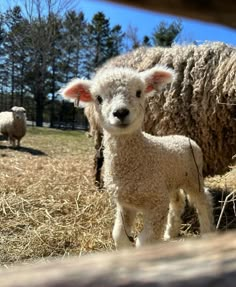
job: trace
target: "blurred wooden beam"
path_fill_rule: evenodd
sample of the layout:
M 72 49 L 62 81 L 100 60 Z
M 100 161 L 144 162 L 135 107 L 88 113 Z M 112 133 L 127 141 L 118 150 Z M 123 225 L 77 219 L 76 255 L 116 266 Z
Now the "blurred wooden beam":
M 5 270 L 0 270 L 0 287 L 83 287 L 101 287 L 105 286 L 114 287 L 143 286 L 172 287 L 180 287 L 184 286 L 193 287 L 205 287 L 209 286 L 214 287 L 222 286 L 227 287 L 234 287 L 236 283 L 236 232 L 220 234 L 214 234 L 209 237 L 201 239 L 193 239 L 180 242 L 163 243 L 151 246 L 145 248 L 125 250 L 121 252 L 114 252 L 83 256 L 84 257 L 74 257 L 67 259 L 58 259 L 47 263 L 33 264 L 20 267 L 15 267 Z
M 110 0 L 113 2 L 119 3 L 146 9 L 157 12 L 164 13 L 172 14 L 177 16 L 181 16 L 219 24 L 224 25 L 236 29 L 236 0 L 223 0 L 225 1 L 217 0 L 146 0 L 142 1 L 134 0 Z M 137 19 L 138 22 L 142 21 L 142 19 Z

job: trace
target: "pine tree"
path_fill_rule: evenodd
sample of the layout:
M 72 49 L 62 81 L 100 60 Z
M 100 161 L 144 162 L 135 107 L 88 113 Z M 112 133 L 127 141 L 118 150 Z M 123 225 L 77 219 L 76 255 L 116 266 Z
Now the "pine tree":
M 169 25 L 165 22 L 161 22 L 154 28 L 154 32 L 152 34 L 153 45 L 158 46 L 166 47 L 171 46 L 174 41 L 178 35 L 179 35 L 182 30 L 182 23 L 179 19 L 178 21 L 174 21 L 170 24 Z
M 143 39 L 142 45 L 145 46 L 150 47 L 151 46 L 151 42 L 149 37 L 148 36 L 144 36 Z
M 19 6 L 16 6 L 0 15 L 0 93 L 4 94 L 0 103 L 1 107 L 9 108 L 13 104 L 30 105 L 30 115 L 33 120 L 36 119 L 36 126 L 42 126 L 44 118 L 50 119 L 52 127 L 56 117 L 61 112 L 57 110 L 66 105 L 61 103 L 58 99 L 57 91 L 67 82 L 72 78 L 77 77 L 88 77 L 93 73 L 95 68 L 102 64 L 108 59 L 119 54 L 123 47 L 123 34 L 121 26 L 110 27 L 110 22 L 102 12 L 95 14 L 91 23 L 87 23 L 83 12 L 70 11 L 63 15 L 56 13 L 53 6 L 56 2 L 36 0 L 29 0 L 28 3 L 32 10 L 24 6 L 24 17 Z M 75 110 L 70 102 L 70 116 L 72 120 L 75 118 Z
M 59 75 L 56 71 L 59 66 L 59 61 L 63 60 L 59 53 L 61 49 L 60 44 L 60 25 L 61 20 L 59 16 L 63 11 L 68 9 L 68 6 L 72 4 L 73 0 L 65 1 L 28 0 L 30 9 L 28 9 L 27 19 L 29 19 L 29 28 L 28 33 L 30 41 L 28 45 L 30 50 L 31 70 L 27 75 L 26 80 L 28 88 L 29 86 L 30 91 L 34 98 L 36 106 L 36 125 L 41 126 L 43 125 L 45 110 L 49 102 L 49 96 L 54 94 L 54 100 L 55 98 L 55 91 L 57 88 L 57 83 L 60 83 Z M 55 51 L 55 56 L 52 55 Z
M 88 36 L 87 41 L 87 51 L 86 56 L 87 60 L 85 64 L 86 64 L 87 75 L 85 76 L 89 77 L 94 70 L 94 69 L 100 65 L 105 61 L 106 57 L 105 51 L 109 37 L 109 32 L 110 30 L 109 25 L 109 21 L 102 12 L 99 12 L 93 16 L 92 22 L 88 24 L 87 29 Z
M 5 97 L 3 96 L 5 91 L 5 87 L 7 80 L 7 75 L 5 69 L 5 65 L 4 65 L 6 54 L 4 51 L 4 40 L 6 36 L 6 32 L 4 28 L 4 16 L 1 12 L 0 15 L 0 110 L 3 109 L 5 109 Z
M 107 49 L 106 54 L 106 58 L 108 59 L 115 56 L 119 55 L 121 53 L 123 46 L 123 39 L 125 34 L 122 31 L 122 27 L 119 25 L 115 25 L 110 31 L 110 36 L 109 36 L 106 49 Z
M 49 115 L 50 123 L 50 127 L 54 127 L 55 109 L 55 103 L 57 96 L 57 91 L 59 90 L 59 86 L 58 83 L 62 80 L 62 76 L 61 72 L 59 68 L 61 63 L 62 56 L 61 47 L 61 40 L 62 21 L 60 17 L 54 14 L 50 14 L 48 18 L 48 24 L 50 25 L 51 29 L 52 39 L 51 43 L 51 47 L 49 51 L 48 60 L 48 76 L 45 82 L 45 84 L 47 88 L 46 92 L 48 96 L 47 102 L 48 101 L 49 102 L 50 112 L 50 117 Z
M 12 9 L 10 9 L 6 12 L 5 17 L 6 34 L 3 46 L 5 54 L 7 55 L 3 61 L 8 78 L 5 84 L 9 87 L 8 91 L 11 99 L 8 105 L 23 104 L 24 84 L 24 72 L 26 65 L 26 52 L 27 48 L 25 44 L 26 34 L 25 32 L 27 24 L 25 20 L 22 15 L 21 8 L 18 6 L 16 6 Z
M 60 67 L 64 74 L 64 82 L 68 82 L 69 79 L 76 77 L 80 77 L 84 76 L 84 60 L 86 37 L 87 37 L 86 30 L 86 26 L 87 24 L 83 12 L 81 12 L 78 14 L 74 11 L 69 11 L 66 15 L 63 24 L 61 47 L 62 49 L 62 56 L 63 60 Z
M 117 55 L 121 52 L 122 46 L 122 41 L 124 34 L 122 33 L 121 26 L 117 25 L 110 29 L 110 21 L 106 18 L 104 13 L 99 12 L 93 16 L 92 22 L 87 25 L 87 52 L 85 56 L 87 60 L 85 64 L 86 64 L 86 68 L 87 74 L 84 76 L 90 77 L 96 68 L 104 63 L 108 59 L 113 56 Z

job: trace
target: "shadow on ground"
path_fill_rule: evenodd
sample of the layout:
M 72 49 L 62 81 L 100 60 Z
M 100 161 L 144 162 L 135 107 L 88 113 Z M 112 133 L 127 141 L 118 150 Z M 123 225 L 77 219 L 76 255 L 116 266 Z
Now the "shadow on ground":
M 4 136 L 0 134 L 0 141 L 4 141 L 8 139 Z
M 46 156 L 48 155 L 44 152 L 40 150 L 29 147 L 17 147 L 15 148 L 7 146 L 0 145 L 0 150 L 5 150 L 9 149 L 18 151 L 19 152 L 29 153 L 30 154 L 34 156 Z M 4 156 L 3 154 L 2 156 Z

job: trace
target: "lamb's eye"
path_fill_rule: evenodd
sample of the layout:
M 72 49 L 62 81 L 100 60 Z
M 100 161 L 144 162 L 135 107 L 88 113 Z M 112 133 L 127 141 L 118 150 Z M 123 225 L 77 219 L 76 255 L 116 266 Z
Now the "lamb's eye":
M 141 97 L 141 90 L 137 90 L 136 93 L 136 97 L 139 98 Z
M 101 96 L 99 94 L 96 98 L 99 104 L 102 104 L 103 100 Z

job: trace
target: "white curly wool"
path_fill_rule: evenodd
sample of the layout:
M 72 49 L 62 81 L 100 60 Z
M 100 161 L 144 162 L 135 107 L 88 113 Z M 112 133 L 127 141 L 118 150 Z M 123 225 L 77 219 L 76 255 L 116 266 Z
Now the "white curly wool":
M 188 195 L 198 212 L 201 233 L 210 232 L 213 226 L 212 222 L 213 218 L 211 205 L 208 195 L 204 192 L 202 170 L 203 165 L 202 152 L 198 145 L 187 137 L 176 135 L 159 137 L 151 135 L 141 131 L 145 113 L 145 96 L 151 92 L 156 91 L 173 81 L 174 77 L 173 71 L 162 67 L 157 66 L 144 72 L 138 72 L 129 68 L 116 68 L 100 70 L 91 81 L 76 80 L 68 84 L 62 91 L 62 96 L 75 98 L 88 101 L 89 96 L 94 103 L 104 134 L 104 180 L 105 186 L 111 193 L 117 204 L 117 210 L 115 223 L 113 231 L 113 237 L 117 248 L 126 247 L 132 245 L 128 237 L 131 233 L 131 230 L 137 211 L 143 212 L 144 218 L 144 228 L 136 241 L 136 246 L 140 246 L 157 241 L 163 238 L 168 239 L 178 235 L 181 222 L 181 217 L 185 204 L 185 195 L 182 190 Z
M 232 156 L 236 153 L 236 143 L 235 136 L 236 132 L 235 115 L 235 105 L 236 97 L 236 51 L 235 47 L 218 42 L 211 42 L 200 45 L 177 45 L 167 48 L 159 47 L 139 48 L 129 53 L 115 57 L 108 61 L 100 70 L 110 69 L 114 67 L 129 67 L 138 71 L 144 71 L 151 68 L 157 64 L 167 65 L 175 70 L 176 75 L 174 83 L 165 89 L 160 93 L 150 93 L 147 98 L 145 117 L 143 125 L 143 130 L 154 135 L 166 135 L 177 134 L 189 137 L 196 141 L 203 151 L 204 160 L 203 171 L 204 176 L 219 174 L 226 172 L 232 160 Z M 94 109 L 92 105 L 86 109 Z M 89 113 L 91 118 L 94 113 Z
M 18 146 L 20 146 L 20 142 L 23 137 L 25 136 L 26 132 L 26 120 L 25 109 L 22 107 L 20 107 L 15 106 L 11 108 L 11 111 L 5 111 L 0 113 L 0 133 L 1 133 L 8 138 L 10 143 L 13 147 Z

